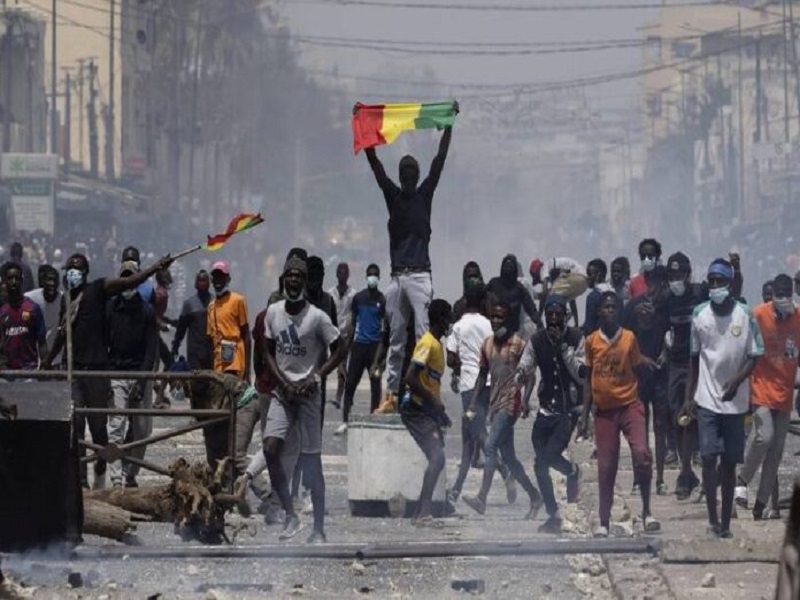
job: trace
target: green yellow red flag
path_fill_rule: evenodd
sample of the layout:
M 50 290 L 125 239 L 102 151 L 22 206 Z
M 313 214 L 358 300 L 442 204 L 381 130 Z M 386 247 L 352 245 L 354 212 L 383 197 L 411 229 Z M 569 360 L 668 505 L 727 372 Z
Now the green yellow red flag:
M 211 235 L 207 236 L 207 242 L 205 246 L 205 250 L 214 251 L 221 249 L 227 240 L 234 235 L 262 223 L 264 220 L 260 214 L 248 214 L 244 213 L 238 215 L 232 219 L 224 232 L 216 235 Z
M 403 131 L 432 128 L 440 129 L 453 125 L 457 114 L 454 101 L 422 104 L 417 103 L 369 105 L 358 103 L 354 107 L 352 124 L 354 139 L 354 150 L 356 154 L 362 149 L 384 144 L 391 144 Z

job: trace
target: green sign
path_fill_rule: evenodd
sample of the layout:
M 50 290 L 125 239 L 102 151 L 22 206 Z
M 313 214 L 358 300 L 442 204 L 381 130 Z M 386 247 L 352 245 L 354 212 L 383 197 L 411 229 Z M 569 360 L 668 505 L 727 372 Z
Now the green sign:
M 49 196 L 51 193 L 51 182 L 44 180 L 19 180 L 9 182 L 8 185 L 13 196 Z

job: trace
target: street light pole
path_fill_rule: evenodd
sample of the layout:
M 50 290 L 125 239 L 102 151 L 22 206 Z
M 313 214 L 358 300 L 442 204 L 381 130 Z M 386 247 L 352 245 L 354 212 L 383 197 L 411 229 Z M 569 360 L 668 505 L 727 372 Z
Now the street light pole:
M 57 88 L 57 32 L 56 15 L 57 17 L 56 4 L 57 0 L 52 0 L 51 16 L 52 18 L 52 33 L 51 38 L 52 42 L 51 55 L 51 120 L 50 125 L 51 129 L 50 142 L 52 154 L 58 154 L 58 118 L 56 110 Z

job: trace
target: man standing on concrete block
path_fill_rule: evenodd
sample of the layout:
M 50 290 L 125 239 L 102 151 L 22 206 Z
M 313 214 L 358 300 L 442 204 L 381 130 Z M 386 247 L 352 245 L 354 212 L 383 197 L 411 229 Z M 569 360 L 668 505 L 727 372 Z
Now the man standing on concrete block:
M 397 398 L 400 388 L 408 322 L 414 317 L 416 339 L 420 339 L 429 329 L 427 310 L 431 302 L 433 294 L 429 248 L 431 229 L 430 223 L 433 197 L 443 170 L 452 135 L 452 127 L 448 126 L 443 129 L 438 151 L 432 162 L 428 177 L 418 186 L 420 175 L 419 164 L 415 158 L 407 155 L 400 160 L 399 169 L 400 187 L 388 177 L 381 162 L 378 158 L 374 148 L 366 148 L 365 153 L 376 180 L 383 193 L 389 215 L 388 227 L 390 240 L 391 281 L 386 291 L 387 310 L 390 326 L 390 347 L 388 362 L 387 395 L 376 413 L 392 413 L 397 411 Z M 456 114 L 459 108 L 456 102 L 455 108 Z
M 800 346 L 800 315 L 792 299 L 792 278 L 785 274 L 776 277 L 773 283 L 774 299 L 754 308 L 754 317 L 761 330 L 764 342 L 764 355 L 758 360 L 750 378 L 751 390 L 751 403 L 754 409 L 753 426 L 747 444 L 744 464 L 739 474 L 736 491 L 736 502 L 744 508 L 748 507 L 747 486 L 753 479 L 757 470 L 761 466 L 761 477 L 752 514 L 755 520 L 763 519 L 769 497 L 773 490 L 782 456 L 792 408 L 792 397 L 798 366 L 798 350 Z
M 760 328 L 749 308 L 735 300 L 730 293 L 735 271 L 729 261 L 719 258 L 709 266 L 707 278 L 710 302 L 699 305 L 694 311 L 691 326 L 690 346 L 691 357 L 685 403 L 681 413 L 689 415 L 695 412 L 698 425 L 699 444 L 703 467 L 703 486 L 705 491 L 710 534 L 722 539 L 732 538 L 730 528 L 736 479 L 736 465 L 743 462 L 745 443 L 744 418 L 750 399 L 748 379 L 764 349 Z M 721 486 L 721 519 L 717 511 L 717 484 Z
M 418 527 L 436 527 L 441 524 L 432 518 L 432 498 L 436 484 L 445 465 L 443 429 L 451 426 L 451 422 L 445 411 L 440 395 L 442 378 L 445 366 L 444 349 L 440 341 L 450 330 L 452 310 L 448 301 L 437 299 L 431 302 L 427 316 L 431 328 L 417 342 L 406 376 L 407 390 L 403 397 L 400 408 L 403 423 L 428 460 L 413 524 Z

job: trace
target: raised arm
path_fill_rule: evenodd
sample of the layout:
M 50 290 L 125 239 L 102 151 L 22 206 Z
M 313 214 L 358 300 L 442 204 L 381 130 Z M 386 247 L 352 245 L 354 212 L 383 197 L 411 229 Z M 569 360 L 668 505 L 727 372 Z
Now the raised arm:
M 174 260 L 168 255 L 163 257 L 147 268 L 129 277 L 112 279 L 110 278 L 104 280 L 104 288 L 107 295 L 112 296 L 127 290 L 135 288 L 159 271 L 169 268 Z
M 521 304 L 523 309 L 530 319 L 541 329 L 542 325 L 541 315 L 537 309 L 534 301 L 526 288 L 520 284 L 519 284 L 521 299 Z
M 386 192 L 397 187 L 386 174 L 383 164 L 377 156 L 375 148 L 371 147 L 365 149 L 365 154 L 374 176 L 378 185 L 382 191 Z
M 438 185 L 444 166 L 448 152 L 452 136 L 452 127 L 449 126 L 444 128 L 440 141 L 438 151 L 432 162 L 428 176 L 421 186 L 428 188 L 432 194 Z

